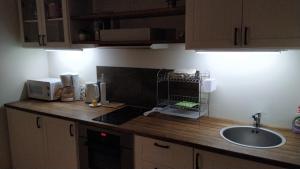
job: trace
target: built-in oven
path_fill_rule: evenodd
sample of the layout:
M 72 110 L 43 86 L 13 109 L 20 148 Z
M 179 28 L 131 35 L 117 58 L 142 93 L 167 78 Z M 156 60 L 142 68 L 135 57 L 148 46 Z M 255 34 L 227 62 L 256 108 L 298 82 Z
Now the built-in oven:
M 79 128 L 79 134 L 80 150 L 79 154 L 80 158 L 80 165 L 81 169 L 133 169 L 133 154 L 134 156 L 133 149 L 133 135 L 120 133 L 111 131 L 89 126 L 81 125 Z

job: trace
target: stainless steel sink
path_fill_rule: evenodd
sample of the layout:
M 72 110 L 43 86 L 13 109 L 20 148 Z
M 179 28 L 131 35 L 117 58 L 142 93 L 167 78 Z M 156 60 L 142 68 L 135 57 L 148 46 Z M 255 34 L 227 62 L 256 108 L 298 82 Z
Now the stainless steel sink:
M 263 128 L 258 128 L 251 126 L 230 126 L 232 127 L 228 127 L 221 129 L 220 133 L 223 138 L 228 141 L 235 144 L 242 146 L 254 148 L 275 148 L 281 146 L 285 144 L 286 140 L 282 135 L 276 132 Z

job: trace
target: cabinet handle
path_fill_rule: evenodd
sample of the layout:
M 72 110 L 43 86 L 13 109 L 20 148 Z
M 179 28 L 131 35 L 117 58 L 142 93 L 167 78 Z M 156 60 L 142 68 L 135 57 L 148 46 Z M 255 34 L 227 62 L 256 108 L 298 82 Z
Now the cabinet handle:
M 40 121 L 40 119 L 42 118 L 38 117 L 36 119 L 36 124 L 37 128 L 41 128 Z
M 200 169 L 200 164 L 199 166 L 200 158 L 200 154 L 198 152 L 196 155 L 196 169 Z
M 171 146 L 165 145 L 161 145 L 157 143 L 154 143 L 154 146 L 161 147 L 159 148 L 169 149 L 170 147 Z
M 237 46 L 238 44 L 238 28 L 235 28 L 234 31 L 234 45 Z
M 46 35 L 42 35 L 41 38 L 42 36 L 42 46 L 46 46 L 45 39 Z
M 74 136 L 73 129 L 74 125 L 72 124 L 70 124 L 69 127 L 69 133 L 72 138 Z
M 42 46 L 41 39 L 41 35 L 38 35 L 38 42 L 39 46 Z
M 245 27 L 244 34 L 244 45 L 248 45 L 248 34 L 249 28 L 247 27 Z

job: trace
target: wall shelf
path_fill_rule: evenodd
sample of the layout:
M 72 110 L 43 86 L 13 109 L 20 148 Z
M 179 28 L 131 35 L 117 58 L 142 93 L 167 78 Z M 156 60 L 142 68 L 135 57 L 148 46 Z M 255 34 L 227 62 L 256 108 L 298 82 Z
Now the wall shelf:
M 63 21 L 63 18 L 48 18 L 47 21 Z
M 154 9 L 140 10 L 134 11 L 114 12 L 108 12 L 96 14 L 81 16 L 72 16 L 71 19 L 76 20 L 89 20 L 108 19 L 128 19 L 139 18 L 156 17 L 167 16 L 184 15 L 185 13 L 185 8 L 183 5 L 182 7 L 170 8 L 162 8 Z
M 39 21 L 35 19 L 33 20 L 25 20 L 22 22 L 27 23 L 37 23 Z

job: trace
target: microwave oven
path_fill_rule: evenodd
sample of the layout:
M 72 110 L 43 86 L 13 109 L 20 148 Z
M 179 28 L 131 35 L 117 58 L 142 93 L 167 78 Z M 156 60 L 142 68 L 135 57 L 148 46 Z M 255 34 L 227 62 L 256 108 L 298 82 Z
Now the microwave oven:
M 60 96 L 59 95 L 58 97 L 56 93 L 62 88 L 62 84 L 60 79 L 58 78 L 44 78 L 46 79 L 28 80 L 27 83 L 27 89 L 28 97 L 30 98 L 43 100 L 50 101 L 58 100 Z

